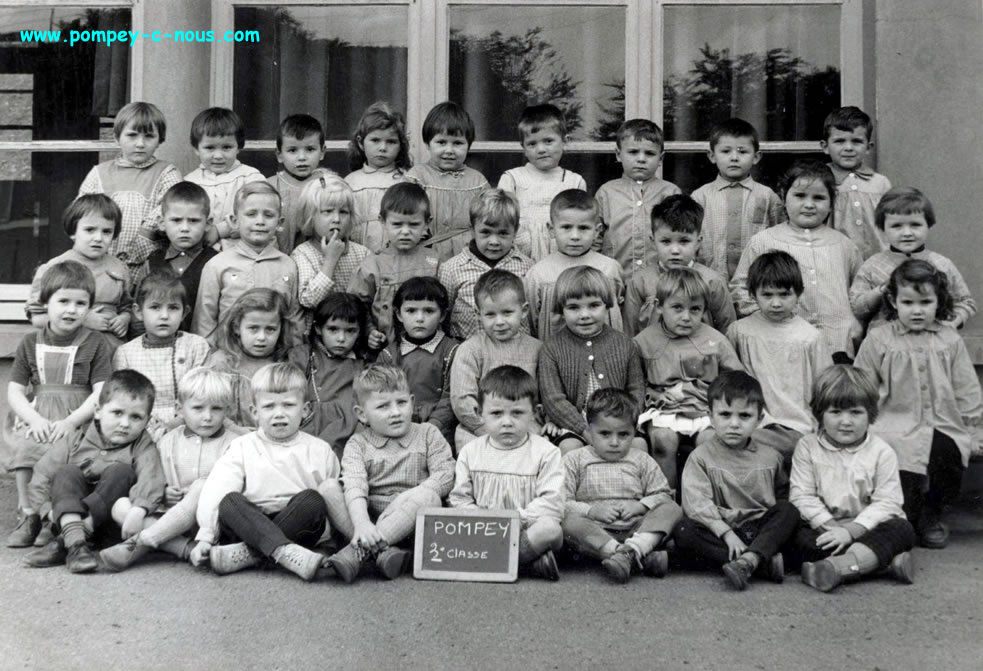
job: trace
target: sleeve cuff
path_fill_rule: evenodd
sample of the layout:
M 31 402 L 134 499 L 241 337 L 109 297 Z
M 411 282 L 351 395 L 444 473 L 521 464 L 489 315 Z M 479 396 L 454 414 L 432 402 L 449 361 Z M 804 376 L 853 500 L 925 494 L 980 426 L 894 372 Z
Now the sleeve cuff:
M 722 536 L 732 529 L 727 523 L 721 520 L 717 520 L 710 523 L 708 527 L 718 538 L 722 538 Z

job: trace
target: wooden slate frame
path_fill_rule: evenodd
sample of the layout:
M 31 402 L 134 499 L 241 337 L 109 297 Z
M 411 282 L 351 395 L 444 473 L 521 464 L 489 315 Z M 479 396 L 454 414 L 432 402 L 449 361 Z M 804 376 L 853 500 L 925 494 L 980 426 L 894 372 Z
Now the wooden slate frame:
M 521 524 L 518 512 L 513 510 L 498 510 L 443 508 L 432 507 L 420 510 L 417 515 L 414 554 L 414 569 L 413 574 L 415 579 L 484 582 L 516 582 L 518 575 L 518 549 Z M 508 520 L 510 524 L 508 534 L 508 542 L 509 558 L 507 571 L 501 572 L 438 570 L 424 568 L 426 538 L 425 534 L 427 519 L 434 517 L 444 517 L 499 520 Z

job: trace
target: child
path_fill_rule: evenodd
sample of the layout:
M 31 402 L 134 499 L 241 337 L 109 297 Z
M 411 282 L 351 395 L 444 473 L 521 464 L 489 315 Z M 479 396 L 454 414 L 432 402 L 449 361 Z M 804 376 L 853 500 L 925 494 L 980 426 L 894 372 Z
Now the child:
M 652 230 L 655 246 L 655 264 L 642 268 L 633 274 L 627 284 L 623 314 L 625 333 L 635 335 L 648 326 L 652 318 L 655 287 L 662 272 L 669 267 L 689 267 L 696 271 L 708 285 L 709 291 L 704 319 L 709 325 L 719 331 L 724 331 L 736 318 L 727 281 L 718 272 L 696 261 L 696 255 L 702 241 L 701 228 L 704 216 L 702 207 L 693 199 L 683 194 L 675 194 L 669 196 L 652 208 Z
M 392 303 L 395 293 L 403 282 L 412 277 L 426 276 L 437 277 L 439 257 L 437 252 L 421 245 L 431 218 L 430 202 L 424 189 L 415 183 L 403 182 L 390 187 L 383 196 L 381 214 L 387 237 L 387 245 L 384 250 L 366 257 L 349 283 L 348 290 L 370 306 L 371 322 L 368 339 L 369 348 L 377 351 L 394 337 Z
M 546 439 L 532 432 L 537 392 L 535 381 L 529 373 L 515 366 L 500 366 L 483 377 L 479 386 L 478 401 L 486 434 L 465 445 L 457 460 L 454 487 L 448 500 L 454 508 L 511 509 L 518 510 L 522 526 L 519 542 L 519 564 L 530 567 L 535 575 L 554 581 L 560 578 L 554 554 L 562 546 L 563 536 L 560 524 L 564 514 L 563 485 L 563 470 L 560 451 Z
M 416 277 L 404 282 L 395 295 L 393 307 L 396 318 L 396 337 L 379 355 L 377 362 L 395 366 L 403 370 L 407 376 L 409 387 L 414 396 L 414 408 L 413 421 L 419 423 L 427 422 L 437 427 L 448 442 L 453 443 L 457 422 L 450 403 L 450 366 L 460 341 L 446 335 L 444 329 L 449 317 L 449 301 L 446 290 L 434 277 Z
M 194 529 L 199 498 L 206 478 L 231 441 L 242 434 L 237 427 L 226 425 L 225 417 L 232 400 L 232 389 L 228 376 L 203 367 L 190 369 L 179 381 L 177 413 L 182 423 L 168 432 L 157 444 L 166 481 L 163 500 L 167 511 L 160 515 L 151 515 L 145 518 L 143 529 L 122 542 L 99 552 L 103 565 L 110 571 L 123 571 L 150 551 L 160 549 L 187 562 L 196 543 L 184 534 Z M 122 524 L 133 503 L 125 496 L 116 501 L 112 510 L 114 520 Z
M 47 451 L 64 444 L 74 444 L 94 415 L 100 390 L 112 372 L 112 347 L 102 336 L 82 325 L 96 290 L 92 273 L 83 265 L 74 261 L 63 261 L 51 266 L 40 278 L 38 301 L 46 311 L 46 323 L 40 331 L 29 332 L 17 347 L 8 385 L 7 400 L 14 420 L 5 422 L 3 440 L 12 456 L 8 467 L 15 472 L 19 515 L 18 525 L 6 539 L 7 547 L 28 547 L 35 541 L 41 529 L 40 510 L 31 504 L 28 488 L 35 465 Z M 33 402 L 27 399 L 28 384 L 33 392 Z
M 113 355 L 113 369 L 133 369 L 147 376 L 155 386 L 155 401 L 147 430 L 155 442 L 178 423 L 178 382 L 188 370 L 203 365 L 210 352 L 209 344 L 200 336 L 179 330 L 181 320 L 190 310 L 186 300 L 185 287 L 174 273 L 164 268 L 151 273 L 142 283 L 136 297 L 136 309 L 140 312 L 145 334 L 119 347 Z
M 507 170 L 500 179 L 498 188 L 514 194 L 519 204 L 520 217 L 518 230 L 515 235 L 516 249 L 536 262 L 555 250 L 548 231 L 550 215 L 550 203 L 559 192 L 570 189 L 588 190 L 584 178 L 578 174 L 559 167 L 567 137 L 567 127 L 562 111 L 551 103 L 525 107 L 518 121 L 519 138 L 527 162 L 524 166 Z
M 62 217 L 64 229 L 74 244 L 71 249 L 41 265 L 35 273 L 26 307 L 27 314 L 34 326 L 43 329 L 48 319 L 44 302 L 40 298 L 42 278 L 49 269 L 65 261 L 73 261 L 85 266 L 91 273 L 95 281 L 95 292 L 87 309 L 83 314 L 84 325 L 89 329 L 106 333 L 114 344 L 119 344 L 127 332 L 131 320 L 132 296 L 131 275 L 126 265 L 110 253 L 111 244 L 119 235 L 123 215 L 117 204 L 106 195 L 99 193 L 80 196 L 67 207 Z
M 386 190 L 395 183 L 405 180 L 405 174 L 412 164 L 403 115 L 392 108 L 389 103 L 379 101 L 369 106 L 362 116 L 349 144 L 348 154 L 351 171 L 345 178 L 354 193 L 353 225 L 351 239 L 375 253 L 382 250 L 385 243 L 384 229 L 380 216 L 382 198 Z
M 782 457 L 769 447 L 757 444 L 751 436 L 762 417 L 764 399 L 760 385 L 755 379 L 742 371 L 722 372 L 709 387 L 708 398 L 715 435 L 711 440 L 697 447 L 686 462 L 682 477 L 682 507 L 686 516 L 673 532 L 678 547 L 719 565 L 734 589 L 745 590 L 755 571 L 761 566 L 775 583 L 784 581 L 784 559 L 780 549 L 794 537 L 799 524 L 799 511 L 786 500 L 788 492 L 788 477 L 782 466 Z
M 333 174 L 326 174 L 307 183 L 300 195 L 300 206 L 302 230 L 305 236 L 313 235 L 312 239 L 297 246 L 290 256 L 297 265 L 299 288 L 298 300 L 301 306 L 309 311 L 314 309 L 333 291 L 342 291 L 346 289 L 360 264 L 370 253 L 369 249 L 350 239 L 353 219 L 354 197 L 352 190 L 345 181 Z M 306 322 L 310 321 L 308 312 Z
M 560 327 L 561 317 L 553 312 L 555 284 L 557 278 L 565 269 L 576 266 L 592 266 L 603 272 L 611 285 L 614 302 L 608 312 L 609 324 L 618 331 L 623 330 L 620 306 L 624 291 L 621 267 L 615 260 L 593 250 L 592 245 L 597 234 L 599 223 L 598 202 L 584 191 L 571 189 L 559 193 L 551 202 L 549 230 L 557 250 L 536 263 L 524 277 L 525 291 L 530 304 L 530 318 L 534 335 L 545 341 Z
M 345 446 L 342 467 L 344 494 L 336 485 L 329 500 L 347 504 L 348 519 L 338 530 L 352 542 L 326 561 L 347 584 L 355 581 L 370 556 L 374 556 L 376 567 L 385 578 L 392 580 L 407 570 L 412 562 L 412 553 L 398 546 L 405 541 L 411 543 L 415 532 L 417 512 L 426 507 L 439 507 L 454 483 L 454 463 L 449 446 L 434 425 L 413 423 L 413 398 L 404 373 L 397 367 L 377 364 L 360 373 L 355 382 L 356 413 L 367 429 L 352 437 Z
M 460 424 L 456 433 L 455 444 L 458 449 L 475 438 L 485 433 L 479 400 L 479 382 L 488 372 L 502 365 L 515 365 L 535 377 L 541 342 L 521 330 L 522 322 L 528 311 L 521 279 L 512 273 L 498 269 L 492 269 L 481 276 L 475 286 L 474 294 L 482 330 L 470 337 L 457 349 L 451 368 L 450 383 L 451 405 Z
M 831 226 L 851 239 L 861 252 L 862 258 L 866 259 L 883 250 L 885 243 L 882 236 L 875 226 L 874 211 L 879 200 L 891 187 L 890 180 L 865 165 L 866 156 L 873 147 L 873 124 L 869 116 L 857 107 L 849 106 L 832 111 L 825 119 L 823 129 L 823 138 L 820 143 L 823 150 L 830 158 L 829 166 L 834 176 L 837 191 L 833 211 Z
M 626 391 L 640 407 L 644 400 L 645 382 L 638 346 L 626 335 L 611 328 L 607 323 L 608 310 L 615 304 L 610 285 L 602 272 L 589 266 L 576 266 L 563 271 L 556 282 L 553 311 L 561 316 L 566 328 L 558 330 L 543 346 L 539 353 L 537 375 L 540 394 L 547 418 L 559 428 L 558 436 L 554 440 L 563 454 L 584 446 L 588 423 L 585 412 L 589 399 L 596 390 L 611 387 Z
M 753 236 L 745 249 L 731 282 L 732 293 L 740 316 L 746 316 L 758 308 L 747 290 L 747 273 L 752 262 L 764 252 L 776 250 L 789 253 L 799 264 L 804 279 L 804 290 L 799 300 L 799 314 L 820 331 L 827 349 L 831 353 L 843 352 L 850 358 L 855 351 L 855 342 L 862 334 L 862 328 L 850 309 L 848 290 L 862 262 L 860 252 L 853 242 L 827 225 L 836 188 L 831 170 L 819 161 L 808 160 L 795 163 L 783 177 L 783 195 L 789 222 L 760 231 Z
M 874 254 L 863 263 L 856 275 L 850 288 L 850 302 L 856 317 L 862 321 L 870 320 L 868 330 L 885 322 L 888 306 L 884 300 L 890 275 L 895 268 L 907 259 L 919 259 L 929 262 L 947 276 L 949 291 L 953 301 L 953 318 L 949 324 L 957 329 L 976 313 L 977 306 L 960 272 L 949 258 L 925 248 L 929 232 L 935 223 L 934 210 L 930 201 L 923 193 L 911 187 L 895 187 L 886 192 L 878 203 L 875 212 L 875 223 L 890 247 Z
M 249 290 L 242 294 L 228 312 L 215 332 L 214 339 L 215 348 L 204 363 L 208 367 L 231 376 L 233 387 L 233 400 L 229 412 L 229 419 L 237 425 L 251 428 L 257 426 L 251 398 L 251 382 L 254 375 L 267 364 L 284 361 L 293 341 L 292 326 L 286 318 L 288 309 L 287 303 L 281 294 L 271 289 L 259 288 Z
M 199 167 L 186 175 L 185 180 L 203 187 L 209 199 L 212 224 L 209 228 L 207 238 L 209 246 L 221 240 L 238 237 L 238 232 L 233 222 L 234 198 L 239 189 L 248 183 L 265 179 L 257 168 L 244 165 L 236 159 L 245 144 L 245 128 L 241 119 L 232 109 L 213 107 L 200 112 L 191 123 L 190 142 L 199 161 Z
M 716 179 L 693 192 L 693 199 L 704 208 L 703 239 L 700 249 L 700 260 L 728 280 L 734 274 L 743 251 L 752 236 L 762 229 L 788 221 L 781 199 L 770 188 L 755 181 L 751 175 L 752 168 L 761 160 L 758 133 L 751 124 L 741 119 L 733 118 L 714 126 L 710 134 L 708 157 L 718 171 Z
M 26 566 L 40 568 L 65 564 L 71 573 L 94 572 L 99 564 L 88 546 L 90 537 L 101 532 L 106 524 L 114 522 L 110 512 L 118 499 L 128 496 L 131 506 L 120 524 L 122 535 L 126 539 L 141 531 L 146 516 L 156 511 L 164 499 L 165 479 L 157 448 L 145 429 L 154 403 L 154 387 L 148 379 L 136 371 L 122 370 L 113 373 L 100 391 L 93 421 L 79 441 L 63 441 L 48 451 L 37 464 L 30 485 L 30 501 L 34 510 L 50 500 L 52 525 L 60 532 L 56 539 L 23 557 Z
M 473 198 L 490 186 L 481 173 L 464 164 L 475 135 L 474 123 L 467 112 L 456 102 L 443 102 L 431 109 L 424 121 L 422 134 L 429 151 L 428 163 L 409 168 L 407 177 L 419 183 L 426 191 L 432 205 L 433 221 L 432 237 L 426 242 L 442 261 L 446 261 L 466 247 L 468 242 L 470 204 Z
M 654 206 L 670 195 L 682 193 L 677 186 L 656 176 L 663 154 L 664 143 L 662 130 L 653 122 L 646 119 L 631 119 L 621 124 L 616 136 L 616 158 L 623 168 L 623 176 L 602 185 L 596 195 L 605 229 L 601 252 L 619 262 L 627 279 L 640 269 L 657 264 L 651 244 L 651 213 Z
M 744 370 L 731 345 L 723 335 L 702 321 L 707 301 L 708 287 L 696 271 L 682 267 L 664 270 L 656 285 L 654 315 L 657 319 L 634 338 L 640 349 L 646 378 L 645 409 L 639 419 L 639 427 L 647 433 L 651 452 L 673 488 L 677 485 L 677 455 L 681 443 L 689 443 L 711 425 L 710 411 L 707 399 L 707 388 L 722 370 Z
M 328 527 L 328 517 L 339 517 L 326 502 L 325 494 L 331 486 L 338 486 L 339 462 L 328 443 L 298 430 L 307 407 L 304 398 L 306 382 L 302 371 L 289 362 L 266 365 L 257 372 L 251 383 L 259 430 L 235 439 L 215 464 L 202 489 L 197 510 L 198 534 L 189 560 L 196 566 L 207 560 L 214 573 L 228 574 L 256 566 L 269 559 L 306 581 L 313 580 L 324 559 L 323 555 L 312 550 Z
M 304 371 L 308 382 L 305 400 L 313 406 L 310 415 L 305 418 L 303 430 L 321 438 L 331 444 L 340 460 L 344 445 L 358 427 L 354 408 L 353 380 L 365 367 L 364 363 L 367 316 L 363 303 L 353 294 L 332 291 L 314 310 L 310 335 L 310 345 L 302 344 L 294 346 L 289 353 L 289 359 Z
M 276 159 L 284 167 L 267 180 L 280 195 L 282 220 L 281 226 L 275 234 L 279 251 L 288 256 L 302 240 L 299 197 L 303 188 L 312 179 L 329 173 L 318 167 L 325 155 L 325 136 L 320 122 L 306 114 L 295 114 L 287 117 L 280 123 L 276 140 Z
M 618 582 L 626 583 L 639 567 L 648 576 L 664 577 L 668 570 L 668 555 L 662 547 L 683 513 L 673 499 L 669 485 L 655 461 L 642 450 L 632 449 L 639 407 L 630 394 L 615 387 L 593 392 L 586 407 L 588 445 L 563 457 L 565 512 L 562 524 L 565 543 L 576 551 L 601 560 L 608 574 Z
M 980 384 L 963 340 L 947 323 L 954 315 L 946 275 L 926 261 L 913 259 L 900 264 L 890 276 L 886 298 L 889 322 L 871 330 L 861 346 L 855 366 L 870 373 L 879 387 L 879 411 L 873 421 L 872 432 L 887 442 L 897 452 L 906 517 L 915 526 L 922 547 L 943 548 L 947 544 L 948 530 L 941 521 L 943 504 L 959 496 L 963 468 L 967 466 L 975 442 L 973 431 L 983 414 Z
M 298 277 L 296 264 L 284 253 L 276 249 L 276 233 L 282 224 L 280 197 L 273 187 L 264 182 L 252 182 L 241 188 L 235 197 L 234 220 L 241 237 L 229 248 L 208 261 L 202 270 L 192 326 L 194 332 L 206 338 L 210 337 L 231 307 L 244 292 L 254 287 L 268 287 L 280 293 L 287 302 L 287 316 L 299 341 L 304 327 L 304 318 L 298 302 Z
M 522 277 L 532 268 L 533 262 L 517 250 L 514 243 L 520 220 L 520 210 L 516 198 L 511 194 L 499 188 L 485 190 L 472 200 L 469 213 L 472 231 L 472 241 L 460 253 L 440 265 L 438 276 L 448 293 L 451 306 L 449 334 L 455 338 L 464 339 L 469 338 L 481 329 L 474 297 L 474 288 L 479 278 L 490 269 L 495 268 L 510 272 Z M 528 333 L 528 324 L 524 324 L 524 329 Z
M 79 188 L 79 196 L 90 194 L 106 194 L 118 204 L 122 212 L 121 223 L 117 228 L 117 234 L 109 248 L 109 253 L 119 258 L 132 270 L 136 270 L 158 246 L 158 239 L 161 199 L 166 191 L 181 180 L 181 174 L 175 166 L 157 159 L 154 155 L 158 147 L 166 138 L 166 122 L 163 114 L 155 105 L 144 102 L 133 102 L 124 106 L 116 115 L 113 127 L 114 136 L 120 148 L 119 155 L 92 168 Z
M 747 290 L 759 307 L 757 311 L 733 324 L 727 329 L 727 336 L 745 367 L 762 385 L 767 413 L 761 427 L 754 435 L 756 444 L 767 444 L 784 456 L 786 468 L 790 467 L 792 453 L 801 436 L 816 431 L 816 422 L 810 410 L 811 396 L 815 380 L 832 362 L 818 330 L 796 313 L 796 307 L 803 290 L 803 280 L 798 264 L 792 256 L 778 250 L 760 255 L 749 267 Z
M 802 437 L 793 455 L 790 500 L 798 509 L 806 525 L 797 533 L 796 544 L 806 560 L 801 569 L 802 582 L 827 593 L 842 582 L 855 580 L 884 567 L 899 582 L 911 584 L 915 575 L 910 551 L 916 536 L 902 509 L 902 487 L 898 473 L 898 460 L 890 446 L 867 429 L 878 416 L 878 392 L 876 383 L 862 370 L 845 365 L 836 365 L 829 368 L 817 379 L 811 407 L 820 425 L 820 432 Z

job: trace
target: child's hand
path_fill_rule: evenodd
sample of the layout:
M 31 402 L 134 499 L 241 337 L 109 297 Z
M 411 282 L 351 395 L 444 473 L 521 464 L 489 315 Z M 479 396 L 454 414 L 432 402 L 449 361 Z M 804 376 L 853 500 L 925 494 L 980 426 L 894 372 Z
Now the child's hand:
M 40 416 L 36 420 L 28 422 L 28 427 L 26 432 L 28 437 L 40 443 L 46 443 L 50 442 L 50 437 L 52 429 L 52 423 Z
M 190 553 L 189 561 L 192 565 L 197 567 L 201 566 L 207 562 L 212 544 L 206 541 L 199 541 Z
M 129 315 L 123 314 L 118 314 L 108 322 L 108 330 L 121 339 L 125 337 L 127 332 L 130 320 Z
M 833 554 L 838 554 L 845 550 L 852 542 L 852 537 L 848 529 L 838 526 L 825 532 L 817 537 L 816 542 L 817 547 Z
M 863 328 L 862 324 L 858 321 L 854 320 L 849 330 L 848 336 L 851 342 L 856 344 L 862 339 L 863 335 Z
M 368 522 L 363 525 L 359 525 L 355 527 L 352 542 L 353 543 L 373 552 L 378 552 L 385 548 L 388 544 L 385 539 L 378 530 L 375 524 Z
M 728 556 L 730 560 L 734 560 L 741 556 L 747 549 L 746 545 L 741 539 L 733 530 L 729 530 L 723 535 L 722 539 L 728 547 Z
M 205 246 L 211 247 L 220 241 L 220 235 L 218 229 L 213 225 L 208 225 L 204 235 Z
M 375 350 L 381 349 L 385 344 L 387 339 L 384 333 L 373 327 L 371 327 L 369 333 L 367 342 L 370 349 Z
M 620 516 L 622 520 L 627 520 L 644 515 L 648 512 L 648 508 L 643 504 L 637 501 L 631 501 L 620 504 Z
M 53 443 L 66 437 L 75 431 L 78 427 L 68 418 L 66 418 L 50 424 L 48 436 L 48 442 Z
M 613 503 L 602 503 L 593 504 L 588 511 L 588 517 L 602 523 L 609 524 L 619 520 L 619 508 Z
M 108 315 L 96 310 L 89 310 L 86 314 L 83 320 L 83 325 L 92 330 L 103 332 L 110 330 L 110 326 L 112 322 L 112 318 L 108 316 Z
M 143 523 L 147 513 L 145 509 L 139 506 L 133 506 L 128 512 L 121 527 L 121 534 L 123 539 L 127 539 L 139 533 L 143 528 Z
M 164 496 L 166 505 L 171 506 L 175 505 L 184 498 L 184 493 L 178 488 L 167 485 L 165 488 Z
M 332 233 L 330 238 L 321 237 L 321 248 L 324 258 L 322 266 L 329 266 L 333 270 L 341 256 L 344 254 L 346 247 L 346 242 L 341 238 L 337 230 Z
M 556 437 L 560 434 L 561 430 L 556 424 L 550 421 L 548 421 L 543 424 L 541 431 L 541 434 L 550 438 Z

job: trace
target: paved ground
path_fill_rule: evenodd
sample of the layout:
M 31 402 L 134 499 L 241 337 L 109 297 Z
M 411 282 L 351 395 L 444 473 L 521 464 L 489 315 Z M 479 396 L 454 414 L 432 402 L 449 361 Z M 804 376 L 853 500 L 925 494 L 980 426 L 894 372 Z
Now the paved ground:
M 222 578 L 161 557 L 122 574 L 71 575 L 64 569 L 33 570 L 20 567 L 21 550 L 0 549 L 0 669 L 292 669 L 320 667 L 347 669 L 498 669 L 531 668 L 596 669 L 980 669 L 983 665 L 983 507 L 951 514 L 954 531 L 951 547 L 943 551 L 916 550 L 917 584 L 903 587 L 881 578 L 845 587 L 825 596 L 789 576 L 783 586 L 756 581 L 746 593 L 732 592 L 717 574 L 676 573 L 664 580 L 637 578 L 627 586 L 611 585 L 597 569 L 580 567 L 565 570 L 558 584 L 527 579 L 511 585 L 424 582 L 406 578 L 390 583 L 371 578 L 353 586 L 332 583 L 308 585 L 285 573 L 260 570 Z M 5 533 L 13 525 L 13 479 L 0 477 L 0 528 Z

